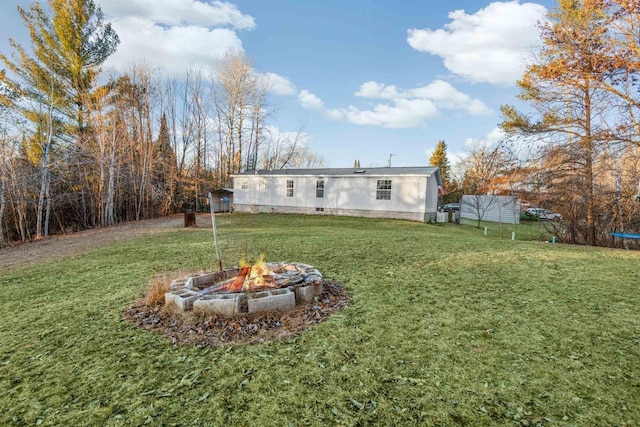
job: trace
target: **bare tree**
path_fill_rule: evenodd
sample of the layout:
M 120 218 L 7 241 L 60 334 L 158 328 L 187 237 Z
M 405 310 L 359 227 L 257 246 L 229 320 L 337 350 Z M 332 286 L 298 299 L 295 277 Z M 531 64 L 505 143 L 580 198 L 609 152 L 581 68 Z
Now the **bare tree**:
M 288 132 L 282 133 L 275 129 L 270 129 L 269 136 L 263 147 L 262 154 L 262 159 L 260 163 L 260 168 L 270 170 L 298 167 L 302 167 L 305 157 L 305 152 L 309 153 L 304 145 L 303 140 L 306 136 L 301 128 L 296 132 Z
M 216 111 L 216 132 L 218 139 L 218 155 L 219 185 L 229 185 L 230 174 L 240 172 L 245 166 L 252 166 L 255 162 L 261 141 L 264 124 L 267 85 L 255 72 L 249 60 L 242 53 L 233 53 L 225 56 L 218 71 L 212 77 L 214 89 L 213 98 Z
M 9 160 L 10 153 L 7 147 L 8 145 L 8 136 L 6 126 L 6 124 L 0 128 L 0 246 L 5 242 L 5 227 L 4 225 L 6 200 L 5 196 L 7 193 L 7 188 Z
M 461 183 L 463 192 L 467 194 L 487 194 L 495 192 L 498 179 L 500 178 L 505 166 L 505 160 L 502 149 L 501 143 L 492 143 L 485 140 L 480 140 L 475 142 L 467 156 L 458 164 L 458 173 Z
M 473 194 L 471 195 L 463 195 L 461 199 L 461 213 L 468 210 L 473 213 L 473 215 L 477 221 L 476 227 L 480 228 L 482 220 L 483 220 L 488 212 L 493 209 L 499 198 L 491 196 L 478 194 Z

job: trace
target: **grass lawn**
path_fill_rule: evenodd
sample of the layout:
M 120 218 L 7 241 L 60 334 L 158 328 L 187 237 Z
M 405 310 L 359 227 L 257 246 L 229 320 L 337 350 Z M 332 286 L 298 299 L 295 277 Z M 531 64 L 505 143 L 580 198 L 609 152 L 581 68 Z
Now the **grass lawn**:
M 122 321 L 122 312 L 149 286 L 153 275 L 214 268 L 211 230 L 176 228 L 113 244 L 80 256 L 0 272 L 0 425 L 277 425 L 567 425 L 588 426 L 639 425 L 640 409 L 640 253 L 516 240 L 482 231 L 470 226 L 430 225 L 401 221 L 346 218 L 234 214 L 218 218 L 225 266 L 235 265 L 244 252 L 252 256 L 265 249 L 272 261 L 296 261 L 316 265 L 327 277 L 343 282 L 353 296 L 351 306 L 293 340 L 260 345 L 211 348 L 175 347 L 164 337 L 146 332 Z

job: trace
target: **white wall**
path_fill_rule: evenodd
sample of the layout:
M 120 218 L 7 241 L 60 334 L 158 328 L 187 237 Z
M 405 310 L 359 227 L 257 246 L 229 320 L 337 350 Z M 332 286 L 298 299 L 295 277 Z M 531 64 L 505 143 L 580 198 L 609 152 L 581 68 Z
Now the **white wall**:
M 520 220 L 520 200 L 512 196 L 478 195 L 464 195 L 461 200 L 460 217 L 464 219 L 479 220 L 478 215 L 482 221 L 509 223 L 519 224 Z
M 347 209 L 381 211 L 414 212 L 422 214 L 426 212 L 436 212 L 437 200 L 437 183 L 432 175 L 429 186 L 435 188 L 427 199 L 427 175 L 398 175 L 394 176 L 374 175 L 320 176 L 288 175 L 244 175 L 234 177 L 234 204 L 239 205 L 265 205 L 335 209 Z M 390 179 L 392 183 L 391 200 L 376 200 L 377 179 Z M 316 183 L 318 179 L 324 179 L 324 198 L 316 198 Z M 286 197 L 286 182 L 289 178 L 294 181 L 294 197 Z M 242 189 L 243 183 L 246 183 L 247 189 Z

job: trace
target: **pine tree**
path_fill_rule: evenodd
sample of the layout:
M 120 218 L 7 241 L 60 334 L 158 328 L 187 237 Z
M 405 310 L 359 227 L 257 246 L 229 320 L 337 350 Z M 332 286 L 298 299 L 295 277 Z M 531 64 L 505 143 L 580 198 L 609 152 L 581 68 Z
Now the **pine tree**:
M 439 140 L 436 148 L 431 155 L 429 162 L 430 166 L 436 166 L 439 168 L 443 184 L 445 188 L 449 181 L 450 165 L 447 156 L 447 147 L 445 141 Z
M 546 151 L 550 153 L 561 153 L 564 160 L 556 175 L 547 180 L 548 184 L 564 190 L 562 199 L 570 202 L 577 212 L 571 230 L 581 230 L 573 236 L 573 240 L 584 239 L 585 244 L 597 244 L 596 203 L 599 196 L 595 179 L 594 166 L 603 152 L 611 142 L 612 130 L 623 125 L 615 122 L 621 117 L 610 113 L 613 102 L 607 89 L 607 80 L 616 69 L 618 59 L 608 46 L 607 2 L 603 0 L 560 0 L 558 6 L 549 13 L 549 21 L 541 26 L 541 36 L 544 43 L 535 62 L 528 66 L 522 79 L 517 83 L 520 90 L 519 99 L 528 102 L 534 113 L 531 117 L 520 113 L 513 106 L 502 106 L 504 120 L 501 126 L 508 134 L 530 137 L 534 135 L 541 141 L 547 143 Z
M 160 204 L 160 213 L 165 214 L 169 212 L 171 203 L 175 203 L 177 178 L 177 165 L 176 156 L 171 146 L 169 130 L 167 123 L 166 115 L 163 113 L 161 117 L 160 126 L 157 140 L 155 142 L 154 150 L 155 155 L 153 181 L 153 186 L 156 190 Z
M 440 171 L 444 193 L 442 197 L 442 203 L 446 204 L 447 203 L 458 202 L 462 194 L 459 185 L 451 178 L 450 165 L 447 154 L 447 147 L 444 140 L 439 140 L 435 150 L 430 157 L 429 162 L 430 166 L 437 166 Z
M 41 177 L 37 213 L 36 237 L 47 236 L 51 199 L 50 189 L 52 172 L 51 167 L 54 143 L 62 140 L 83 142 L 88 122 L 87 114 L 100 66 L 115 50 L 119 42 L 118 36 L 104 20 L 101 10 L 92 0 L 48 0 L 51 17 L 40 3 L 36 2 L 27 10 L 18 5 L 18 10 L 30 34 L 33 51 L 31 55 L 18 43 L 10 38 L 10 43 L 15 51 L 11 59 L 0 53 L 0 61 L 4 63 L 8 71 L 0 74 L 0 84 L 19 95 L 22 102 L 10 104 L 14 109 L 20 111 L 33 125 L 33 137 L 28 150 L 39 165 Z
M 15 51 L 11 59 L 0 53 L 0 59 L 15 77 L 0 76 L 0 81 L 19 92 L 21 96 L 39 102 L 45 99 L 45 104 L 51 104 L 67 123 L 66 133 L 82 133 L 88 125 L 87 111 L 92 91 L 95 87 L 100 65 L 115 51 L 119 42 L 119 38 L 109 23 L 105 23 L 102 11 L 92 0 L 48 0 L 51 16 L 49 16 L 41 4 L 37 2 L 31 5 L 28 10 L 18 6 L 19 13 L 30 34 L 33 51 L 32 56 L 16 40 L 10 39 L 10 43 Z M 32 108 L 25 107 L 23 112 L 28 119 L 36 123 L 40 123 L 40 114 Z

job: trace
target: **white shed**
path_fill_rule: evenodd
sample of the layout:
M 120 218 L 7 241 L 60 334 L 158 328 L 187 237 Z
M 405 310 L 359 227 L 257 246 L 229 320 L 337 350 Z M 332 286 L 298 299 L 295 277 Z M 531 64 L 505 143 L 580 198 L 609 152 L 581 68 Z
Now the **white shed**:
M 479 220 L 491 222 L 497 222 L 515 224 L 520 224 L 520 200 L 513 196 L 483 195 L 463 195 L 461 201 L 461 206 L 460 217 L 463 219 Z
M 438 167 L 388 167 L 382 168 L 295 169 L 261 170 L 233 175 L 234 208 L 237 212 L 318 214 L 405 219 L 419 221 L 429 221 L 435 219 L 437 210 L 438 188 L 442 183 Z

